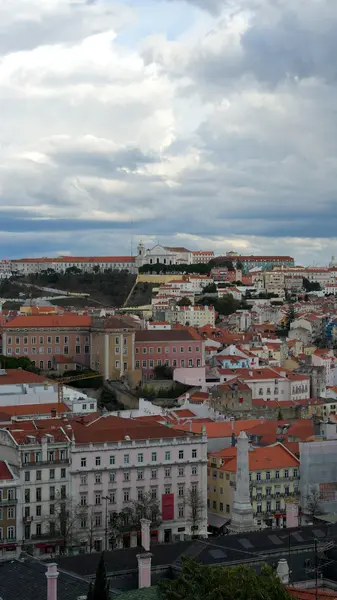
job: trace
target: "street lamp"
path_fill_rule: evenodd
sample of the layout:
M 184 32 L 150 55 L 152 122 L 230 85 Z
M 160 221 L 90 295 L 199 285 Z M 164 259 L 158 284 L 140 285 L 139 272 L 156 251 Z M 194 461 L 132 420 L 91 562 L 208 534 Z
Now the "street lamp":
M 110 497 L 108 496 L 103 496 L 102 498 L 105 502 L 105 550 L 108 550 L 108 500 L 110 500 Z

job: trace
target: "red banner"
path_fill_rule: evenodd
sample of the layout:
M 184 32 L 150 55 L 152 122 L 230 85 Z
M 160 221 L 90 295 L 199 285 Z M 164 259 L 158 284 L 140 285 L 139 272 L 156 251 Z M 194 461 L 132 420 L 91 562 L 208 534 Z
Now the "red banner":
M 174 494 L 163 494 L 162 497 L 162 519 L 163 521 L 172 520 L 174 519 Z

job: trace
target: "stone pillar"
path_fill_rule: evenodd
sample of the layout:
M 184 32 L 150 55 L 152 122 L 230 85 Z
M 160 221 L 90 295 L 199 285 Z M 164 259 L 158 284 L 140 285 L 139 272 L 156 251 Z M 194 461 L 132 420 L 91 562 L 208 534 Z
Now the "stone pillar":
M 289 584 L 289 566 L 287 560 L 283 558 L 279 560 L 276 572 L 282 584 L 287 585 Z
M 151 564 L 152 554 L 148 552 L 137 555 L 138 565 L 138 588 L 146 588 L 151 587 Z
M 47 580 L 47 600 L 57 600 L 57 579 L 59 574 L 57 570 L 57 564 L 55 563 L 51 563 L 47 565 L 47 570 L 46 574 Z
M 104 336 L 104 379 L 107 380 L 109 379 L 109 342 L 110 342 L 109 338 L 109 334 L 105 333 Z
M 250 499 L 249 465 L 249 441 L 245 432 L 241 431 L 237 441 L 237 460 L 236 483 L 236 487 L 234 493 L 234 498 L 232 510 L 232 516 L 230 528 L 235 532 L 245 531 L 249 531 L 256 528 L 254 523 L 253 510 Z
M 143 548 L 146 552 L 149 552 L 150 548 L 150 531 L 151 521 L 147 519 L 141 519 L 140 524 L 141 522 L 141 544 Z

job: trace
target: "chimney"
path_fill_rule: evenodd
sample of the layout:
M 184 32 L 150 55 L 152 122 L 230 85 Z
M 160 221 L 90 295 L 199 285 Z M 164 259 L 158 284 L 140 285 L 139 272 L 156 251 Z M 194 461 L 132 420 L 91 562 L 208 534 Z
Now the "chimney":
M 289 568 L 287 560 L 283 558 L 279 560 L 276 572 L 282 584 L 287 585 L 289 584 Z
M 151 521 L 143 518 L 140 522 L 141 524 L 141 544 L 146 553 L 150 551 L 150 531 Z
M 56 417 L 57 411 L 56 413 L 56 408 L 51 408 L 51 417 L 54 418 Z
M 57 579 L 59 574 L 57 570 L 57 564 L 55 563 L 49 563 L 47 566 L 47 570 L 46 574 L 47 580 L 47 600 L 57 600 Z

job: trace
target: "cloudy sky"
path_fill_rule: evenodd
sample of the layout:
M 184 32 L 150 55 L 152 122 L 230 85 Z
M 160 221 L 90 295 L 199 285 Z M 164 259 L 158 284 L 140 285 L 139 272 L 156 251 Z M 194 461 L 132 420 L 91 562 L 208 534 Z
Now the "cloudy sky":
M 337 0 L 124 0 L 0 0 L 0 258 L 63 254 L 129 254 L 141 238 L 149 245 L 156 242 L 198 249 L 213 249 L 217 254 L 232 250 L 244 253 L 292 254 L 300 264 L 325 264 L 337 250 L 337 35 Z

